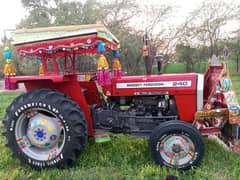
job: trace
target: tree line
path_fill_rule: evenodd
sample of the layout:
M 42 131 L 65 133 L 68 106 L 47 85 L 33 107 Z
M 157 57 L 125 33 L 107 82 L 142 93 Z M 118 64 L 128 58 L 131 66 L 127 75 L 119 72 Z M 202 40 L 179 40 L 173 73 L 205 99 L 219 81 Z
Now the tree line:
M 26 16 L 16 25 L 16 28 L 29 28 L 53 26 L 64 25 L 91 24 L 100 23 L 104 25 L 120 40 L 121 46 L 121 60 L 124 70 L 131 74 L 137 74 L 141 72 L 143 68 L 142 51 L 142 38 L 146 32 L 150 43 L 152 59 L 158 53 L 162 53 L 168 57 L 166 63 L 179 61 L 187 64 L 187 71 L 192 71 L 193 64 L 197 62 L 205 61 L 214 54 L 221 56 L 224 48 L 228 48 L 231 59 L 238 61 L 240 53 L 240 28 L 235 28 L 234 31 L 230 31 L 233 25 L 239 24 L 240 5 L 235 2 L 229 3 L 222 1 L 204 1 L 198 7 L 188 14 L 184 22 L 178 25 L 168 22 L 176 17 L 178 9 L 176 6 L 164 4 L 138 3 L 140 1 L 134 0 L 107 0 L 103 1 L 97 0 L 76 1 L 54 0 L 21 0 L 23 6 L 27 12 Z M 14 61 L 18 72 L 22 75 L 26 69 L 32 69 L 27 66 L 34 66 L 34 62 Z M 9 45 L 10 41 L 5 41 L 3 45 Z M 2 59 L 0 66 L 2 69 L 4 62 Z M 3 54 L 3 47 L 0 47 L 0 53 Z M 15 54 L 13 58 L 17 58 Z

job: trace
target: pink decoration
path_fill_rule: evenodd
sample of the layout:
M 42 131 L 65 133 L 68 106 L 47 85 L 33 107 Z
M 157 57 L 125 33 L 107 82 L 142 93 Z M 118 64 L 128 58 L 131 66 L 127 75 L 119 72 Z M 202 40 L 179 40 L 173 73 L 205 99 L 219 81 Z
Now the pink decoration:
M 100 85 L 104 85 L 104 70 L 98 70 L 97 73 L 98 84 Z
M 15 90 L 19 88 L 18 85 L 19 84 L 13 83 L 10 82 L 10 77 L 12 76 L 6 76 L 4 77 L 5 83 L 5 89 L 8 90 Z
M 19 84 L 14 83 L 10 83 L 10 90 L 15 90 L 19 88 L 18 85 Z
M 122 76 L 122 70 L 114 70 L 113 74 L 114 72 L 114 76 L 118 77 Z
M 104 85 L 110 85 L 111 83 L 110 75 L 110 71 L 108 70 L 104 70 Z
M 5 83 L 5 89 L 8 90 L 10 89 L 10 76 L 6 76 L 4 77 Z

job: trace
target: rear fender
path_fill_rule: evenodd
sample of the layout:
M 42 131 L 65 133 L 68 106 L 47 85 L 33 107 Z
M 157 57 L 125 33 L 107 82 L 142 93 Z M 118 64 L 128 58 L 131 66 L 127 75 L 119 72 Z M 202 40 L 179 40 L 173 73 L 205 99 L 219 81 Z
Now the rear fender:
M 24 78 L 16 77 L 19 79 L 13 79 L 10 81 L 16 83 L 23 82 L 24 84 L 27 92 L 28 91 L 35 89 L 47 88 L 48 89 L 53 89 L 66 94 L 72 98 L 73 100 L 77 102 L 83 111 L 87 120 L 88 126 L 88 135 L 91 136 L 93 135 L 93 130 L 92 119 L 89 107 L 86 99 L 82 91 L 82 89 L 80 85 L 75 76 L 69 76 L 66 78 L 58 79 L 58 81 L 55 81 L 51 79 L 45 77 L 45 79 L 43 78 L 38 78 L 34 79 L 32 78 L 29 80 Z

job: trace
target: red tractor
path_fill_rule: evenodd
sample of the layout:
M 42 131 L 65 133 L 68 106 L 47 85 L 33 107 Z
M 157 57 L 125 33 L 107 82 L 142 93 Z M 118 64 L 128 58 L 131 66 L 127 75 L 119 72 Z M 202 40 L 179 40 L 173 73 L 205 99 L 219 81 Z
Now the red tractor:
M 119 42 L 116 37 L 103 26 L 99 25 L 84 25 L 19 30 L 15 32 L 14 44 L 20 57 L 35 57 L 41 60 L 41 70 L 40 75 L 26 76 L 16 76 L 10 78 L 11 83 L 24 83 L 26 92 L 15 99 L 6 110 L 3 133 L 7 140 L 7 145 L 12 151 L 14 155 L 24 163 L 36 168 L 53 167 L 67 167 L 73 164 L 83 150 L 89 137 L 95 136 L 99 140 L 106 138 L 108 132 L 127 133 L 137 136 L 148 137 L 150 152 L 153 160 L 158 164 L 179 169 L 186 169 L 198 165 L 203 157 L 205 148 L 202 135 L 216 135 L 220 137 L 235 151 L 239 151 L 240 129 L 238 125 L 240 121 L 239 114 L 239 106 L 235 94 L 231 89 L 231 84 L 225 64 L 214 60 L 210 62 L 207 72 L 203 75 L 195 73 L 149 75 L 137 76 L 112 76 L 109 84 L 99 86 L 96 80 L 96 72 L 78 72 L 76 62 L 78 54 L 97 54 L 97 45 L 104 42 L 106 50 L 109 54 L 119 48 Z M 63 70 L 60 72 L 60 64 Z

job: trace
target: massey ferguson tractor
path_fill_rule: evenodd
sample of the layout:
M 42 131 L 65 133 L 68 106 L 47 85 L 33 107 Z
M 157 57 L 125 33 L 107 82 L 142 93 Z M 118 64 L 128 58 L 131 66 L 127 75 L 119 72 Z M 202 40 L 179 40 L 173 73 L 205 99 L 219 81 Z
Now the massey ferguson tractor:
M 199 164 L 204 155 L 205 148 L 202 136 L 216 135 L 234 151 L 240 153 L 239 143 L 240 133 L 239 125 L 240 121 L 239 107 L 236 96 L 232 88 L 226 63 L 215 60 L 210 61 L 206 74 L 189 73 L 131 76 L 119 75 L 115 76 L 108 72 L 109 78 L 107 83 L 99 83 L 98 78 L 103 78 L 98 73 L 103 70 L 105 75 L 106 69 L 97 69 L 93 72 L 79 72 L 77 60 L 80 55 L 100 56 L 98 51 L 99 44 L 104 44 L 105 54 L 109 55 L 119 50 L 119 40 L 102 25 L 83 25 L 79 26 L 68 26 L 17 30 L 14 34 L 14 39 L 13 43 L 16 47 L 19 57 L 39 60 L 39 74 L 28 76 L 10 76 L 10 82 L 14 84 L 21 83 L 25 85 L 26 92 L 15 99 L 7 109 L 3 122 L 4 126 L 3 134 L 6 138 L 6 144 L 12 151 L 14 156 L 20 159 L 24 163 L 36 168 L 57 167 L 63 168 L 71 166 L 83 151 L 89 137 L 95 137 L 99 143 L 109 139 L 108 133 L 126 133 L 136 136 L 147 137 L 149 141 L 149 150 L 152 158 L 157 164 L 183 170 Z M 108 59 L 109 64 L 112 59 Z

